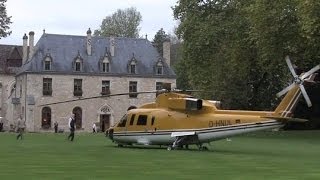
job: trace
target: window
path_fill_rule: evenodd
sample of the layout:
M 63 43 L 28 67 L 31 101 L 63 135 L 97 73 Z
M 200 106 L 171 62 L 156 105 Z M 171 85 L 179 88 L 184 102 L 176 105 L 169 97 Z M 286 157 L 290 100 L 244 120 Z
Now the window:
M 154 125 L 155 119 L 154 115 L 153 117 L 152 115 L 151 124 L 152 125 Z
M 133 61 L 130 65 L 129 73 L 130 72 L 132 74 L 136 74 L 136 65 Z
M 158 75 L 162 75 L 163 73 L 163 65 L 161 61 L 157 63 L 156 70 L 156 74 Z
M 83 94 L 82 89 L 82 79 L 74 79 L 74 96 L 82 96 L 82 92 Z
M 137 90 L 137 82 L 135 81 L 130 81 L 129 84 L 129 97 L 132 98 L 136 98 L 137 96 L 137 92 L 136 94 Z
M 45 56 L 45 57 L 43 61 L 43 68 L 45 71 L 52 70 L 52 59 L 49 53 Z
M 102 95 L 106 95 L 110 94 L 110 81 L 106 81 L 104 79 L 102 82 L 102 89 L 101 93 Z
M 79 59 L 77 61 L 76 59 L 75 66 L 75 71 L 81 71 L 81 63 Z
M 131 117 L 130 121 L 130 125 L 133 125 L 135 116 L 135 115 L 134 113 Z
M 41 127 L 44 129 L 49 129 L 51 126 L 51 109 L 48 107 L 44 107 L 42 110 L 42 116 Z
M 43 95 L 47 95 L 51 96 L 52 94 L 52 78 L 43 78 Z
M 156 82 L 156 90 L 162 90 L 163 88 L 163 83 L 161 82 Z
M 109 72 L 110 64 L 109 62 L 103 62 L 102 65 L 102 71 L 105 72 Z
M 127 115 L 125 114 L 121 119 L 119 122 L 118 127 L 125 127 L 127 120 Z
M 147 123 L 147 115 L 140 115 L 138 118 L 137 125 L 146 125 Z
M 51 70 L 51 61 L 49 60 L 45 60 L 44 67 L 45 70 Z

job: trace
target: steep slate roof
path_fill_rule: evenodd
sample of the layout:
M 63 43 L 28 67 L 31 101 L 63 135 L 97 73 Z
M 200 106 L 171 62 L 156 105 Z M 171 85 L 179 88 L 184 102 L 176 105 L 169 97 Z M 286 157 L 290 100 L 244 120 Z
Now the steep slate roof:
M 8 71 L 7 66 L 7 60 L 21 60 L 22 62 L 22 46 L 12 45 L 4 45 L 0 44 L 0 72 L 2 73 L 6 72 L 7 73 L 13 73 L 15 72 Z
M 156 50 L 149 41 L 145 39 L 123 38 L 115 37 L 115 53 L 113 57 L 111 57 L 110 68 L 110 73 L 106 73 L 100 72 L 99 65 L 100 59 L 106 55 L 106 49 L 110 52 L 110 38 L 95 36 L 92 37 L 92 55 L 88 57 L 86 49 L 86 36 L 58 35 L 54 34 L 43 34 L 35 46 L 35 52 L 33 58 L 23 65 L 20 73 L 48 73 L 71 74 L 86 74 L 124 76 L 139 76 L 175 78 L 175 74 L 171 68 L 164 62 L 164 71 L 163 75 L 155 75 L 155 65 L 160 57 Z M 83 61 L 83 71 L 79 72 L 74 72 L 72 63 L 79 53 Z M 43 71 L 43 61 L 48 53 L 52 58 L 52 71 Z M 128 73 L 128 63 L 134 57 L 137 61 L 137 74 L 133 75 Z

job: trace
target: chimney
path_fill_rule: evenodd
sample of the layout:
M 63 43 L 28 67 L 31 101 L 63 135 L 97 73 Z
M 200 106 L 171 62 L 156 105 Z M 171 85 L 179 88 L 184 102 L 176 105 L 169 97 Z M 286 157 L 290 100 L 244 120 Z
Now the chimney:
M 115 38 L 114 37 L 110 37 L 110 53 L 112 57 L 115 55 Z
M 87 45 L 87 55 L 90 56 L 91 56 L 92 52 L 92 43 L 91 32 L 92 34 L 90 27 L 87 32 L 87 41 L 86 39 Z
M 23 53 L 22 64 L 25 64 L 27 60 L 28 56 L 28 43 L 27 45 L 28 41 L 27 43 L 28 38 L 26 34 L 24 34 L 23 39 Z
M 30 31 L 29 34 L 29 58 L 31 59 L 33 55 L 34 51 L 34 34 L 36 34 L 32 31 Z
M 170 65 L 170 50 L 171 46 L 170 39 L 166 39 L 163 43 L 163 57 L 165 61 L 168 65 L 169 67 Z

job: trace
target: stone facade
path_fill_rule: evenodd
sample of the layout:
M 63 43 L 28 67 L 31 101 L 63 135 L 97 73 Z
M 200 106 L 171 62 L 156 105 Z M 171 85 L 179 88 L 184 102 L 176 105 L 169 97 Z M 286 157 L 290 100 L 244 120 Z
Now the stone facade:
M 105 130 L 110 126 L 114 125 L 123 115 L 127 110 L 130 105 L 139 106 L 145 103 L 153 102 L 156 96 L 154 93 L 146 94 L 140 94 L 136 97 L 131 97 L 127 94 L 123 95 L 100 98 L 103 87 L 103 81 L 110 81 L 109 94 L 126 93 L 130 92 L 130 82 L 136 82 L 136 90 L 133 92 L 151 91 L 155 91 L 159 83 L 170 83 L 172 88 L 176 86 L 176 78 L 174 73 L 170 67 L 166 62 L 170 62 L 170 57 L 160 57 L 156 50 L 148 40 L 144 39 L 91 37 L 91 31 L 87 30 L 87 36 L 55 35 L 43 34 L 35 46 L 29 47 L 29 51 L 28 58 L 16 76 L 16 86 L 14 95 L 12 96 L 16 101 L 10 105 L 13 113 L 11 117 L 7 116 L 10 124 L 14 124 L 17 116 L 21 114 L 26 123 L 26 130 L 32 132 L 53 131 L 53 126 L 54 122 L 58 122 L 60 130 L 68 131 L 68 119 L 72 113 L 76 113 L 76 125 L 78 130 L 87 131 L 91 131 L 93 123 L 97 123 L 100 129 Z M 75 79 L 81 80 L 81 95 L 75 95 Z M 107 59 L 109 70 L 106 72 L 102 72 L 101 64 L 103 59 Z M 44 93 L 46 79 L 50 79 L 50 94 Z M 24 42 L 28 39 L 24 35 Z M 48 58 L 50 63 L 46 64 Z M 35 34 L 30 32 L 30 36 Z M 159 63 L 161 66 L 159 71 Z

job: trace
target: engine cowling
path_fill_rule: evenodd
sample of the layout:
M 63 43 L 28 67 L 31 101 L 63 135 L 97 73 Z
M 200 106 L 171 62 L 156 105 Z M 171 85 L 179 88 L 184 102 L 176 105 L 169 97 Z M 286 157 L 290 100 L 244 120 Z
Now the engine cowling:
M 180 110 L 184 110 L 191 111 L 198 110 L 202 109 L 202 105 L 203 101 L 201 99 L 189 98 L 169 98 L 168 101 L 168 107 L 172 109 Z

